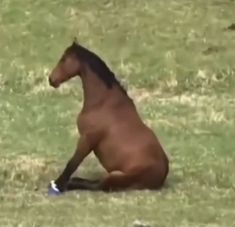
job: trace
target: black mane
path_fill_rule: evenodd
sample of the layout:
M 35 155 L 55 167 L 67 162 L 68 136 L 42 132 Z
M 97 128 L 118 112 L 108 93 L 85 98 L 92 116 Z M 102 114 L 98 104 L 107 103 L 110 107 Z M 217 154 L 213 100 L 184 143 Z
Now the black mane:
M 102 59 L 97 55 L 91 51 L 87 49 L 79 44 L 75 43 L 73 43 L 72 47 L 71 45 L 72 50 L 75 50 L 77 57 L 88 64 L 89 66 L 105 84 L 107 87 L 111 89 L 114 85 L 118 85 L 119 88 L 126 94 L 127 92 L 116 78 L 114 73 L 113 73 Z

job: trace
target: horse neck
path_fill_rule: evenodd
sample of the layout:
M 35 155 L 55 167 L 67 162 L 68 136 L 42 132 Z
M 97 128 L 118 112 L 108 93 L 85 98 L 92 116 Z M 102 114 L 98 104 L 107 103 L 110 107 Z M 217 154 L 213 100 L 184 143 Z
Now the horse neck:
M 88 66 L 84 66 L 82 71 L 81 74 L 81 78 L 83 87 L 84 99 L 84 108 L 86 109 L 96 107 L 100 105 L 105 101 L 108 96 L 110 89 L 108 89 L 106 85 L 101 80 Z

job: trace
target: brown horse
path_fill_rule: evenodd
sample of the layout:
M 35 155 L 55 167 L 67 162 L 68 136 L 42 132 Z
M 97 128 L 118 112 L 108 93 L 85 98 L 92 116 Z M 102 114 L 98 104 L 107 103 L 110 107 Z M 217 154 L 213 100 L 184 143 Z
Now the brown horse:
M 77 124 L 80 135 L 75 152 L 62 173 L 55 182 L 51 182 L 51 189 L 55 192 L 62 192 L 66 190 L 79 189 L 113 191 L 129 189 L 158 189 L 163 185 L 168 174 L 168 158 L 153 131 L 144 124 L 141 119 L 132 100 L 116 78 L 114 74 L 102 60 L 95 54 L 74 41 L 72 45 L 66 49 L 63 55 L 49 77 L 49 84 L 55 88 L 59 87 L 59 85 L 73 77 L 79 75 L 82 82 L 84 93 L 84 102 L 83 107 L 77 119 Z M 107 170 L 108 175 L 101 180 L 95 181 L 78 178 L 69 179 L 87 155 L 93 151 L 96 156 L 102 165 Z

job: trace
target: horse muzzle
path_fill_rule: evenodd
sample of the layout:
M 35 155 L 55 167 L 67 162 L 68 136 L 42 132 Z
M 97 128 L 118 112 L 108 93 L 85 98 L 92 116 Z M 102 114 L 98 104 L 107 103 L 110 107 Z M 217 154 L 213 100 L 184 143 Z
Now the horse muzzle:
M 60 84 L 55 81 L 54 81 L 50 76 L 48 80 L 50 85 L 51 86 L 55 88 L 58 88 Z

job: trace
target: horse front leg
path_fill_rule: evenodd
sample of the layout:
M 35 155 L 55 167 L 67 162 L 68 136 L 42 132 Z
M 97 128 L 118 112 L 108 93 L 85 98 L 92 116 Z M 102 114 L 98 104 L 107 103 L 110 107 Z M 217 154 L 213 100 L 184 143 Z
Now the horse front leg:
M 91 152 L 92 148 L 87 136 L 82 136 L 79 140 L 77 144 L 77 146 L 73 156 L 72 157 L 68 162 L 66 166 L 61 174 L 56 180 L 51 182 L 50 188 L 49 190 L 49 194 L 57 194 L 66 190 L 66 187 L 69 180 L 71 176 L 75 171 L 87 155 Z

